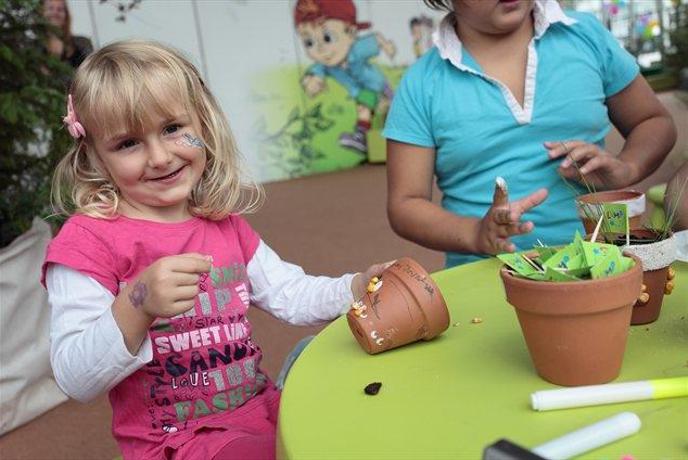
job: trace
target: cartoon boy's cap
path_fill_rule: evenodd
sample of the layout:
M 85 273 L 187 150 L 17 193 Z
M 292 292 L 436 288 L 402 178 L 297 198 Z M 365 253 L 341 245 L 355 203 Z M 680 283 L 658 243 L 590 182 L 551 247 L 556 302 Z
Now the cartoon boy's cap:
M 348 24 L 354 25 L 359 30 L 366 29 L 371 26 L 370 22 L 357 23 L 356 18 L 356 8 L 352 0 L 298 0 L 295 7 L 294 14 L 295 26 L 307 22 L 323 21 L 329 19 L 334 19 L 341 20 Z

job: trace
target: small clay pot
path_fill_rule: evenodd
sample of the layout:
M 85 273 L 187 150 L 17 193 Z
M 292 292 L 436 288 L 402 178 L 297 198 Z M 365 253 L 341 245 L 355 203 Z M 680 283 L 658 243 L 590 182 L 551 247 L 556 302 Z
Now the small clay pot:
M 667 286 L 670 281 L 669 272 L 670 265 L 676 258 L 676 246 L 675 239 L 671 233 L 667 239 L 647 244 L 632 244 L 621 248 L 624 252 L 636 255 L 643 263 L 643 291 L 634 306 L 631 320 L 631 324 L 636 325 L 651 323 L 658 319 Z M 633 235 L 648 238 L 656 237 L 657 232 L 649 230 L 632 230 Z
M 500 272 L 508 302 L 514 307 L 532 360 L 538 374 L 551 383 L 568 386 L 599 384 L 609 382 L 618 376 L 621 368 L 633 305 L 641 292 L 642 274 L 642 262 L 631 254 L 635 261 L 634 267 L 619 275 L 602 279 L 567 282 L 535 281 L 514 276 L 503 267 Z
M 450 321 L 449 314 L 445 301 L 438 287 L 423 268 L 411 258 L 400 258 L 384 271 L 381 277 L 381 286 L 373 292 L 366 293 L 360 301 L 365 308 L 358 310 L 352 309 L 347 314 L 347 320 L 354 336 L 364 350 L 370 354 L 374 354 L 420 340 L 430 340 L 439 335 L 447 329 Z
M 577 202 L 578 214 L 583 223 L 586 233 L 592 234 L 597 224 L 597 219 L 590 219 L 589 216 L 597 216 L 599 213 L 596 207 L 591 205 L 606 203 L 624 203 L 628 205 L 629 225 L 629 229 L 638 229 L 642 228 L 641 219 L 646 207 L 646 201 L 645 196 L 642 192 L 631 190 L 615 190 L 587 194 L 579 196 L 576 200 Z

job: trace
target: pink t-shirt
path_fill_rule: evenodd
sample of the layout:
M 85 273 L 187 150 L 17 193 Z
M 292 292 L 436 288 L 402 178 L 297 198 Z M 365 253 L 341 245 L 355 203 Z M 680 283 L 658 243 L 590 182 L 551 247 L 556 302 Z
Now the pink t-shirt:
M 249 305 L 249 283 L 246 266 L 253 256 L 260 240 L 258 235 L 243 218 L 234 215 L 217 222 L 196 217 L 180 223 L 159 223 L 122 217 L 111 219 L 98 219 L 85 216 L 72 216 L 48 247 L 44 268 L 51 262 L 65 265 L 95 279 L 116 296 L 124 283 L 130 283 L 147 267 L 162 257 L 192 252 L 213 256 L 213 268 L 209 274 L 201 277 L 199 294 L 193 309 L 172 319 L 156 319 L 149 331 L 153 349 L 153 361 L 126 378 L 111 390 L 109 395 L 113 410 L 113 433 L 125 458 L 166 458 L 174 453 L 181 458 L 210 458 L 230 440 L 234 429 L 243 425 L 250 431 L 257 428 L 251 417 L 264 417 L 275 412 L 279 394 L 259 367 L 263 352 L 251 339 L 251 325 L 245 316 Z

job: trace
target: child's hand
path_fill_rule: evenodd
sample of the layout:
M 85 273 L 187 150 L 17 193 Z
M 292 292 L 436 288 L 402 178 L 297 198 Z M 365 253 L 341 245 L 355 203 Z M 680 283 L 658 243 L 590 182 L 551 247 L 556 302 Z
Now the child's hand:
M 313 97 L 325 89 L 326 85 L 324 78 L 318 76 L 312 75 L 305 75 L 301 82 L 304 89 L 306 93 L 309 97 Z
M 385 269 L 392 265 L 395 261 L 390 261 L 385 263 L 375 264 L 369 267 L 365 272 L 356 274 L 352 280 L 351 285 L 351 289 L 354 299 L 357 300 L 363 297 L 367 290 L 367 286 L 371 278 L 380 276 Z
M 538 205 L 544 201 L 548 193 L 546 189 L 541 189 L 522 199 L 509 203 L 508 195 L 505 182 L 500 188 L 498 177 L 492 205 L 480 223 L 477 245 L 478 252 L 485 254 L 496 254 L 515 251 L 515 245 L 508 239 L 512 236 L 528 233 L 533 230 L 534 225 L 531 221 L 521 222 L 521 216 L 531 208 Z
M 576 140 L 571 141 L 545 142 L 544 146 L 548 149 L 548 154 L 551 159 L 565 157 L 559 168 L 559 174 L 565 178 L 578 181 L 596 188 L 619 189 L 630 185 L 632 178 L 637 177 L 632 165 L 607 152 L 596 145 Z
M 160 317 L 169 318 L 189 310 L 194 306 L 196 297 L 199 292 L 199 274 L 210 272 L 212 257 L 194 253 L 181 254 L 183 255 L 163 257 L 148 267 L 135 281 L 128 292 L 128 297 L 131 304 L 153 318 Z

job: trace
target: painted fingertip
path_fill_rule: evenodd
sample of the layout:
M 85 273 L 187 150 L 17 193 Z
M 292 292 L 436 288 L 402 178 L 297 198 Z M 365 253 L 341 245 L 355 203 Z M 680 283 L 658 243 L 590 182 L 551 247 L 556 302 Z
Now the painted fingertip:
M 499 176 L 498 175 L 495 179 L 495 183 L 498 188 L 505 192 L 508 190 L 506 181 L 503 177 Z

